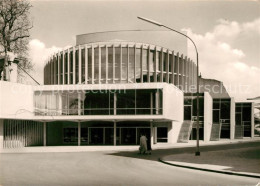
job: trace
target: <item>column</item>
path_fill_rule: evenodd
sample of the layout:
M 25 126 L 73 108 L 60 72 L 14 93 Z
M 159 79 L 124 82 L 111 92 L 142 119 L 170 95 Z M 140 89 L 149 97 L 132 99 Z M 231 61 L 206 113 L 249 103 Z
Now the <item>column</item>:
M 235 102 L 233 97 L 231 98 L 230 107 L 230 137 L 231 141 L 233 139 L 235 139 Z
M 113 145 L 116 146 L 116 135 L 117 137 L 116 130 L 116 121 L 114 121 L 114 129 L 113 127 L 114 131 L 114 139 L 113 137 L 114 141 L 113 139 Z
M 254 138 L 255 133 L 254 135 L 255 122 L 253 121 L 255 121 L 254 118 L 254 106 L 255 108 L 254 103 L 253 101 L 251 104 L 251 138 Z
M 172 73 L 171 80 L 172 84 L 174 84 L 174 70 L 175 66 L 174 68 L 175 62 L 174 50 L 173 52 L 172 50 L 172 61 L 169 62 L 172 63 L 172 67 L 171 65 L 172 70 L 171 68 Z
M 154 143 L 154 134 L 153 121 L 150 121 L 150 133 L 151 135 L 150 136 L 151 140 L 150 138 L 151 143 L 151 147 L 153 147 Z
M 118 114 L 116 113 L 117 103 L 117 97 L 115 92 L 114 95 L 114 115 Z
M 81 115 L 81 110 L 82 112 L 81 107 L 82 109 L 81 100 L 81 93 L 78 93 L 78 115 Z
M 85 84 L 88 84 L 88 49 L 86 44 L 85 47 Z
M 46 146 L 47 139 L 46 132 L 46 122 L 44 122 L 43 125 L 43 146 Z
M 0 150 L 3 149 L 4 139 L 4 120 L 2 119 L 0 119 Z
M 176 64 L 177 72 L 176 79 L 177 77 L 176 85 L 179 89 L 179 83 L 180 85 L 179 80 L 179 65 L 180 67 L 179 60 L 179 51 L 177 54 L 177 63 Z
M 82 123 L 78 122 L 78 146 L 82 145 L 81 144 L 81 124 Z
M 79 84 L 82 84 L 82 57 L 81 48 L 79 45 L 78 50 L 78 61 L 79 67 L 78 65 L 79 73 L 78 72 L 79 79 Z
M 157 127 L 154 127 L 154 144 L 157 144 Z
M 76 84 L 76 62 L 75 58 L 76 54 L 75 47 L 73 47 L 72 55 L 73 61 L 73 72 L 72 70 L 73 76 L 73 83 L 71 84 Z
M 164 62 L 163 57 L 164 55 L 163 48 L 161 48 L 161 58 L 159 60 L 161 61 L 160 66 L 161 64 L 160 71 L 160 82 L 163 82 L 164 71 L 163 66 L 164 68 Z
M 67 84 L 68 84 L 72 83 L 70 81 L 70 67 L 71 69 L 70 64 L 70 52 L 68 48 L 67 53 L 67 75 L 68 73 L 67 78 Z
M 155 96 L 155 105 L 156 115 L 160 114 L 159 113 L 159 92 L 157 89 Z
M 63 67 L 62 74 L 63 72 L 62 78 L 63 86 L 65 83 L 65 51 L 63 51 L 62 54 L 62 69 Z
M 134 83 L 136 83 L 136 45 L 134 45 Z
M 169 83 L 169 79 L 170 75 L 169 74 L 170 70 L 169 69 L 169 57 L 170 53 L 169 55 L 169 50 L 167 50 L 167 54 L 165 55 L 167 55 L 166 62 L 166 82 Z
M 150 60 L 151 62 L 150 57 L 150 46 L 149 44 L 147 51 L 147 80 L 148 84 L 150 81 L 150 69 L 151 71 L 150 67 L 150 62 L 151 64 Z
M 206 142 L 210 141 L 211 132 L 212 128 L 212 112 L 213 100 L 209 93 L 207 92 L 205 92 L 204 95 L 204 131 L 203 129 L 204 135 L 204 141 Z
M 154 59 L 155 59 L 154 64 L 154 79 L 153 77 L 155 83 L 156 81 L 157 83 L 157 69 L 158 71 L 157 66 L 158 66 L 157 63 L 158 65 L 157 56 L 157 49 L 155 46 L 154 52 L 154 56 L 155 54 Z
M 143 44 L 141 47 L 141 55 L 140 53 L 141 57 L 141 61 L 140 64 L 141 62 L 140 67 L 140 75 L 141 83 L 143 83 L 143 60 L 144 62 L 143 57 Z
M 103 145 L 105 145 L 105 134 L 106 136 L 105 131 L 105 127 L 103 127 Z

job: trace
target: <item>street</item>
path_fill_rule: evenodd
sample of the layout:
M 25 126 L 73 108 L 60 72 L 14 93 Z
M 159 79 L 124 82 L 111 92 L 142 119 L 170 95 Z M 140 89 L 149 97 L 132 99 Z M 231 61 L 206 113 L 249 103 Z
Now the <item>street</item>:
M 205 172 L 170 166 L 153 160 L 142 159 L 113 155 L 112 152 L 76 152 L 72 153 L 33 153 L 1 154 L 0 162 L 1 166 L 0 171 L 0 184 L 3 185 L 93 185 L 161 185 L 159 186 L 168 185 L 255 185 L 260 181 L 259 179 L 221 174 Z

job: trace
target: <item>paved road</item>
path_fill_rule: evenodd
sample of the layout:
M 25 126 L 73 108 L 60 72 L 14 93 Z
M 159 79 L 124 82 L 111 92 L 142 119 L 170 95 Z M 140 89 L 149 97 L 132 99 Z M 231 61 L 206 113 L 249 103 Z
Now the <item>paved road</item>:
M 171 185 L 239 185 L 256 185 L 260 180 L 258 179 L 243 177 L 205 172 L 175 167 L 163 164 L 157 161 L 152 160 L 127 157 L 123 156 L 113 155 L 113 153 L 101 152 L 75 152 L 73 153 L 41 153 L 7 154 L 0 154 L 0 185 L 70 185 L 120 185 L 124 186 L 129 185 L 154 185 L 158 186 Z

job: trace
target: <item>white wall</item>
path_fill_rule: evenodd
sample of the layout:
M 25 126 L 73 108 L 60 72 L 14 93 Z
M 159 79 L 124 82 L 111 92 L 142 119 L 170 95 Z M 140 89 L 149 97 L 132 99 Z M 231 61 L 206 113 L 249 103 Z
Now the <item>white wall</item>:
M 204 141 L 209 141 L 210 139 L 212 124 L 212 117 L 213 113 L 212 115 L 213 100 L 209 93 L 208 92 L 204 92 Z
M 230 139 L 234 139 L 235 137 L 235 102 L 233 96 L 231 99 L 230 117 Z
M 4 81 L 0 81 L 0 118 L 4 118 L 9 119 L 7 118 L 18 119 L 31 119 L 33 116 L 34 107 L 33 106 L 33 91 L 32 86 L 9 82 Z
M 173 85 L 169 84 L 168 84 L 164 87 L 163 92 L 163 104 L 164 104 L 163 108 L 164 108 L 163 112 L 164 117 L 170 120 L 173 120 L 168 123 L 168 143 L 177 143 L 178 138 L 181 127 L 183 122 L 184 116 L 184 97 L 183 92 Z
M 183 121 L 173 121 L 169 123 L 168 128 L 168 143 L 177 143 L 178 138 L 179 134 L 182 124 Z
M 183 92 L 173 85 L 169 84 L 166 84 L 163 90 L 163 109 L 164 107 L 163 113 L 164 117 L 168 119 L 180 122 L 183 122 L 184 108 L 184 97 Z

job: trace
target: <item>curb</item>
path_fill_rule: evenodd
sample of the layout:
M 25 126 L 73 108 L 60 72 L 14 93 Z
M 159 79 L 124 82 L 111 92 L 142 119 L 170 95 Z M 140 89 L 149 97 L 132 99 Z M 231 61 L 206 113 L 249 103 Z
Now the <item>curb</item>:
M 200 168 L 196 167 L 183 165 L 179 164 L 170 163 L 165 161 L 160 158 L 159 157 L 158 161 L 165 164 L 178 167 L 191 169 L 196 170 L 211 172 L 225 174 L 229 175 L 242 176 L 256 178 L 260 178 L 260 175 L 252 174 L 241 173 L 237 172 L 229 171 L 223 171 L 211 169 Z

